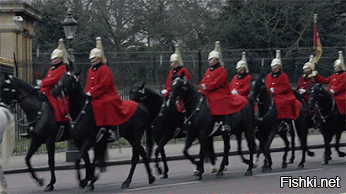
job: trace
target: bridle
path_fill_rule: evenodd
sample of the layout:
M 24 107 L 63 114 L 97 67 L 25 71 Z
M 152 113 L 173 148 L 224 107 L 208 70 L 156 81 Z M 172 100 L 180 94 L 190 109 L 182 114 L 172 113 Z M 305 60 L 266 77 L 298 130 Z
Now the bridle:
M 314 100 L 315 108 L 316 108 L 320 116 L 320 117 L 325 124 L 327 118 L 330 117 L 335 109 L 335 100 L 332 98 L 331 97 L 332 102 L 332 106 L 330 110 L 329 114 L 328 114 L 325 116 L 322 114 L 321 109 L 319 105 L 321 103 L 320 100 L 316 99 L 315 100 L 310 94 L 310 98 L 309 101 L 312 102 L 313 98 Z M 318 94 L 317 93 L 318 97 L 323 97 L 322 93 L 321 95 L 322 89 L 318 89 L 319 93 Z M 312 94 L 315 90 L 316 92 L 316 89 L 312 89 Z
M 270 101 L 271 99 L 270 104 L 269 108 L 268 106 L 268 111 L 261 117 L 255 115 L 256 119 L 257 120 L 261 122 L 263 122 L 263 121 L 269 114 L 274 107 L 274 100 L 271 96 Z M 259 104 L 265 104 L 259 100 L 260 93 L 259 91 L 255 97 L 254 96 L 255 102 L 257 102 Z M 266 91 L 267 89 L 263 83 L 260 87 L 260 91 Z

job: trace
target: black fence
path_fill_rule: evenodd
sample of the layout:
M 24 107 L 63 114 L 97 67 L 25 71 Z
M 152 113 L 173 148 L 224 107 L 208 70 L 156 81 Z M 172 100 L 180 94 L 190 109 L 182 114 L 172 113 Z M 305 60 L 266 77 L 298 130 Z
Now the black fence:
M 168 73 L 171 69 L 169 59 L 173 51 L 164 51 L 160 52 L 155 51 L 151 52 L 133 52 L 105 53 L 108 65 L 113 72 L 116 87 L 123 100 L 128 99 L 129 89 L 133 83 L 145 81 L 146 86 L 158 91 L 164 88 Z M 241 58 L 242 54 L 245 50 L 249 69 L 251 74 L 258 73 L 268 74 L 270 71 L 270 66 L 271 60 L 275 57 L 277 49 L 238 49 L 234 50 L 223 50 L 222 55 L 225 67 L 228 71 L 230 81 L 235 74 L 235 68 L 236 64 Z M 302 68 L 304 64 L 309 61 L 309 56 L 315 52 L 312 48 L 302 48 L 294 51 L 280 48 L 284 72 L 288 74 L 292 86 L 295 86 L 303 72 Z M 193 81 L 198 84 L 208 67 L 208 61 L 207 59 L 209 51 L 183 51 L 181 48 L 181 53 L 184 65 L 190 73 Z M 18 69 L 22 71 L 22 78 L 34 83 L 36 79 L 43 79 L 51 65 L 50 62 L 50 53 L 42 53 L 39 57 L 33 56 L 33 60 L 32 64 L 18 64 Z M 322 76 L 326 77 L 333 74 L 333 63 L 338 57 L 338 51 L 345 53 L 345 47 L 324 47 L 322 57 L 316 68 Z M 15 154 L 25 154 L 29 147 L 29 141 L 23 138 L 19 137 L 19 134 L 26 132 L 25 128 L 20 125 L 26 122 L 25 115 L 18 106 L 16 111 L 17 121 L 17 129 Z M 74 53 L 75 60 L 74 64 L 77 68 L 82 70 L 81 77 L 81 82 L 84 87 L 87 72 L 90 66 L 89 58 L 89 53 Z M 56 143 L 57 151 L 66 151 L 66 142 Z M 44 146 L 37 151 L 41 153 L 46 151 Z M 127 143 L 123 142 L 118 142 L 115 146 L 121 146 Z

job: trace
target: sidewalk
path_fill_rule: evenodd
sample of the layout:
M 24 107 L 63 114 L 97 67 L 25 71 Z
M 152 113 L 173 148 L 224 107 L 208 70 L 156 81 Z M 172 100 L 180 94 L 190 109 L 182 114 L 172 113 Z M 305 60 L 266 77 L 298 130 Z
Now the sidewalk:
M 132 151 L 132 147 L 125 147 L 121 148 L 113 148 L 108 150 L 108 159 L 107 163 L 110 165 L 128 164 L 131 163 Z M 25 163 L 25 155 L 11 157 L 10 162 L 10 167 L 5 170 L 5 174 L 14 173 L 19 173 L 28 172 L 27 167 Z M 185 159 L 182 152 L 185 144 L 182 143 L 178 144 L 167 144 L 165 147 L 166 154 L 168 160 L 178 160 Z M 38 171 L 44 171 L 48 170 L 48 154 L 36 154 L 31 158 L 31 163 L 34 169 Z M 61 152 L 59 153 L 55 153 L 55 165 L 56 170 L 74 169 L 74 163 L 70 162 L 66 162 L 66 152 Z M 323 138 L 321 134 L 312 134 L 308 136 L 308 145 L 310 149 L 323 148 Z M 280 137 L 276 137 L 273 141 L 271 146 L 271 150 L 276 151 L 282 151 L 283 149 L 284 143 Z M 219 157 L 223 151 L 223 141 L 214 141 L 214 146 L 215 152 Z M 236 155 L 237 144 L 235 140 L 232 135 L 230 155 Z M 190 155 L 197 155 L 199 152 L 199 144 L 195 144 L 189 150 Z M 247 152 L 248 150 L 247 144 L 245 140 L 242 140 L 242 146 L 243 152 Z M 346 146 L 346 138 L 342 137 L 346 134 L 342 134 L 341 142 L 341 146 Z M 300 143 L 296 136 L 296 146 L 300 146 Z M 91 157 L 93 157 L 93 152 L 89 151 Z M 333 138 L 332 147 L 336 141 Z M 256 139 L 256 143 L 258 146 L 258 142 Z M 156 147 L 154 145 L 154 150 Z

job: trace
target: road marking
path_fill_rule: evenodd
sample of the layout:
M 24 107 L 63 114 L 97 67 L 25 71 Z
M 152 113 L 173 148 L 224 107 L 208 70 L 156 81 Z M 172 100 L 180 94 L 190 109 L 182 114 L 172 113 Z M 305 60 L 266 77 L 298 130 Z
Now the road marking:
M 136 191 L 143 190 L 152 189 L 159 188 L 168 187 L 181 185 L 194 184 L 201 182 L 199 181 L 193 181 L 193 182 L 177 183 L 173 184 L 161 185 L 148 187 L 144 187 L 135 189 L 128 189 L 125 191 Z
M 302 170 L 293 171 L 281 172 L 274 173 L 264 174 L 254 175 L 257 176 L 264 176 L 279 175 L 293 173 L 309 172 L 310 171 L 321 171 L 325 169 L 322 168 L 318 168 L 318 169 Z

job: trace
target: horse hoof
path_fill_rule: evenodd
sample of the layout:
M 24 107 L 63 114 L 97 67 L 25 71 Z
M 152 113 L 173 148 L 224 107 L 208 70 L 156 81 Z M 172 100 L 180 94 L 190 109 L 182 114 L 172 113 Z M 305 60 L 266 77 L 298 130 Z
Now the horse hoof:
M 197 176 L 199 173 L 200 172 L 196 169 L 194 170 L 192 175 L 195 176 Z
M 315 153 L 310 151 L 309 150 L 307 154 L 309 154 L 307 155 L 311 157 L 315 156 Z
M 86 189 L 88 190 L 86 191 L 93 191 L 95 188 L 93 184 L 89 184 Z
M 194 180 L 197 181 L 201 180 L 203 178 L 202 175 L 198 175 L 196 176 L 195 176 Z
M 155 182 L 155 177 L 154 176 L 150 176 L 149 180 L 149 184 L 151 184 Z
M 245 176 L 252 176 L 252 171 L 251 170 L 247 170 L 247 173 L 246 171 Z
M 261 172 L 264 173 L 266 173 L 271 172 L 272 168 L 270 167 L 262 167 L 262 168 Z
M 44 191 L 46 192 L 49 191 L 53 191 L 54 190 L 54 186 L 52 185 L 47 185 Z
M 339 157 L 345 157 L 346 155 L 344 152 L 339 152 L 338 155 L 339 153 Z
M 212 173 L 216 173 L 218 170 L 216 168 L 212 168 L 210 172 Z
M 221 177 L 219 176 L 223 176 L 223 174 L 224 174 L 222 170 L 221 171 L 219 170 L 216 175 L 216 176 Z
M 124 181 L 121 187 L 121 189 L 125 189 L 129 188 L 129 182 L 128 184 L 125 180 L 125 183 Z
M 84 179 L 80 181 L 79 187 L 83 189 L 88 185 L 88 180 Z
M 37 180 L 37 184 L 38 183 L 40 187 L 42 187 L 44 183 L 44 179 L 40 178 Z
M 282 163 L 282 169 L 286 169 L 287 167 L 287 163 Z
M 158 174 L 162 174 L 163 173 L 161 168 L 158 167 L 157 170 Z
M 329 163 L 329 161 L 326 161 L 322 162 L 322 165 L 328 165 Z
M 304 164 L 299 164 L 298 167 L 298 169 L 300 169 L 304 168 Z
M 162 179 L 167 179 L 168 178 L 168 174 L 164 174 L 161 178 Z

